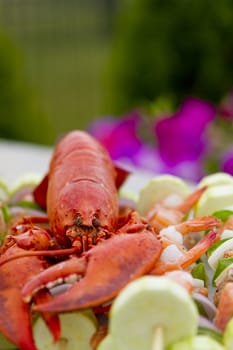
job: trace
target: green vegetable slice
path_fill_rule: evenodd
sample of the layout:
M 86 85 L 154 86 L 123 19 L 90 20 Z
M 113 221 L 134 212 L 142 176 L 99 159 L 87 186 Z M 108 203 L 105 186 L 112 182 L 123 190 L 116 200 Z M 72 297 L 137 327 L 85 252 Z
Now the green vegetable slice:
M 16 206 L 24 208 L 33 209 L 41 210 L 41 207 L 34 202 L 33 201 L 21 200 L 19 202 L 15 203 Z
M 11 215 L 8 205 L 7 206 L 4 202 L 3 204 L 2 202 L 1 209 L 3 216 L 5 222 L 7 222 L 11 219 Z
M 213 213 L 213 217 L 214 216 L 218 218 L 222 221 L 224 222 L 227 221 L 228 218 L 232 215 L 233 215 L 233 211 L 232 210 L 228 210 L 226 209 L 224 210 L 219 210 Z
M 180 178 L 172 175 L 164 174 L 164 175 L 153 177 L 147 184 L 147 185 L 142 188 L 139 194 L 137 209 L 140 214 L 144 215 L 152 208 L 155 203 L 162 201 L 167 200 L 172 198 L 172 202 L 174 202 L 174 198 L 176 203 L 180 203 L 183 199 L 191 193 L 191 190 L 188 184 Z
M 218 263 L 218 261 L 224 257 L 225 252 L 226 252 L 233 249 L 233 238 L 228 238 L 230 239 L 227 239 L 220 245 L 214 250 L 208 259 L 208 263 L 212 269 L 216 270 Z
M 225 347 L 225 350 L 232 350 L 233 348 L 233 318 L 231 318 L 231 320 L 227 323 L 223 336 L 223 343 Z
M 0 350 L 10 350 L 17 349 L 17 346 L 9 341 L 1 332 L 0 335 Z
M 113 340 L 110 334 L 108 334 L 100 343 L 97 348 L 97 350 L 116 350 L 119 349 L 115 347 Z
M 225 238 L 223 239 L 222 239 L 213 244 L 207 251 L 206 253 L 208 258 L 209 257 L 210 257 L 215 250 L 219 247 L 226 241 L 231 238 Z
M 216 331 L 218 330 L 212 329 L 207 327 L 199 326 L 198 330 L 198 334 L 201 335 L 207 335 L 211 337 L 213 339 L 214 339 L 221 344 L 222 344 L 223 340 L 223 335 L 221 331 Z
M 4 180 L 0 178 L 0 200 L 5 200 L 9 198 L 9 188 L 7 184 Z
M 223 280 L 226 275 L 227 271 L 231 268 L 233 268 L 233 257 L 229 257 L 231 258 L 224 258 L 219 260 L 213 278 L 213 286 L 215 286 L 215 287 Z
M 222 172 L 218 172 L 216 173 L 207 175 L 203 177 L 200 181 L 198 185 L 198 187 L 201 187 L 206 185 L 209 187 L 217 186 L 227 184 L 233 184 L 233 176 L 227 173 Z
M 10 191 L 10 196 L 11 198 L 19 191 L 24 188 L 31 187 L 29 188 L 33 188 L 39 184 L 42 178 L 41 174 L 40 174 L 34 173 L 36 174 L 26 174 L 22 176 L 15 182 Z
M 203 280 L 204 282 L 204 284 L 205 288 L 208 284 L 208 276 L 206 272 L 205 266 L 203 262 L 200 262 L 194 266 L 191 272 L 192 276 L 197 279 Z
M 131 200 L 136 203 L 138 199 L 137 193 L 136 195 L 134 192 L 127 190 L 128 191 L 124 190 L 120 190 L 119 193 L 119 198 L 123 198 Z
M 221 234 L 221 239 L 229 238 L 233 238 L 233 229 L 224 229 L 222 233 Z
M 232 211 L 233 205 L 233 182 L 232 184 L 228 184 L 210 187 L 203 193 L 197 204 L 195 208 L 195 216 L 198 217 L 200 216 L 211 215 L 216 212 L 220 210 L 228 210 Z
M 136 350 L 151 349 L 152 345 L 156 344 L 154 349 L 160 349 L 159 344 L 163 343 L 165 348 L 170 344 L 187 335 L 195 335 L 198 327 L 198 311 L 195 302 L 187 291 L 177 283 L 165 277 L 148 276 L 144 276 L 129 284 L 125 287 L 114 301 L 110 311 L 110 317 L 109 332 L 117 349 L 126 350 L 132 349 Z
M 207 335 L 197 335 L 193 337 L 187 337 L 171 345 L 167 350 L 224 350 L 224 347 L 219 342 Z
M 91 310 L 86 310 L 69 313 L 59 314 L 61 325 L 61 336 L 58 341 L 59 342 L 54 343 L 51 335 L 42 318 L 40 317 L 36 319 L 33 325 L 33 332 L 36 345 L 39 350 L 61 350 L 59 349 L 72 350 L 76 349 L 79 350 L 91 350 L 90 340 L 92 336 L 95 332 L 97 328 L 97 322 L 93 313 Z

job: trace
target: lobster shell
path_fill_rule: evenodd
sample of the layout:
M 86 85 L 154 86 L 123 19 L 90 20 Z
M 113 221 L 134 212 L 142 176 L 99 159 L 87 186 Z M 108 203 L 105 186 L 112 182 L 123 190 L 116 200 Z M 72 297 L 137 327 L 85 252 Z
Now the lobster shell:
M 59 244 L 67 246 L 67 238 L 64 234 L 68 228 L 73 226 L 78 218 L 81 218 L 83 227 L 93 227 L 93 219 L 97 218 L 102 228 L 110 232 L 115 230 L 118 218 L 118 202 L 117 191 L 115 182 L 116 178 L 116 172 L 109 155 L 102 145 L 87 133 L 80 131 L 72 131 L 62 139 L 56 148 L 51 162 L 48 177 L 47 204 L 47 211 L 52 231 Z

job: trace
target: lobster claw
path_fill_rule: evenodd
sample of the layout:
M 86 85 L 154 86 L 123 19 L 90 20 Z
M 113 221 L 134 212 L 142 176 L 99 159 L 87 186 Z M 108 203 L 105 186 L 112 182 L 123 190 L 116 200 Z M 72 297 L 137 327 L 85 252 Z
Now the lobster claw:
M 22 302 L 20 295 L 20 290 L 16 287 L 12 288 L 7 288 L 0 292 L 1 313 L 0 320 L 0 329 L 3 334 L 13 343 L 17 346 L 23 349 L 36 350 L 32 336 L 31 326 L 30 311 L 30 306 Z
M 24 284 L 25 283 L 36 274 L 41 272 L 44 268 L 44 262 L 36 257 L 23 257 L 16 260 L 13 260 L 1 265 L 1 261 L 16 254 L 20 253 L 24 250 L 14 244 L 0 257 L 0 283 L 1 287 L 0 292 L 0 302 L 1 306 L 0 319 L 0 331 L 14 344 L 21 349 L 33 350 L 37 350 L 33 338 L 31 325 L 32 321 L 31 316 L 30 304 L 23 302 L 21 295 L 21 289 Z
M 52 300 L 47 303 L 36 305 L 34 309 L 40 312 L 64 312 L 92 307 L 97 306 L 112 300 L 127 283 L 150 271 L 155 264 L 159 257 L 161 252 L 161 244 L 151 232 L 146 230 L 142 233 L 126 234 L 116 235 L 109 239 L 101 243 L 85 253 L 79 258 L 73 258 L 53 266 L 49 268 L 34 278 L 26 284 L 22 290 L 24 300 L 29 301 L 34 290 L 38 290 L 40 285 L 44 285 L 50 281 L 58 278 L 59 274 L 64 276 L 66 270 L 67 275 L 76 273 L 81 274 L 81 279 L 75 283 L 65 292 L 55 296 Z

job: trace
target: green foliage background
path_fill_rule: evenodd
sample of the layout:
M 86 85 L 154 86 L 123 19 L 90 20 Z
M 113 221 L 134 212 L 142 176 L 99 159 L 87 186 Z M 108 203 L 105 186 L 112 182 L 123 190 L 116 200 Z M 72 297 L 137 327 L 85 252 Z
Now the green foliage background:
M 31 89 L 25 77 L 25 73 L 23 69 L 22 58 L 20 53 L 8 37 L 4 33 L 0 33 L 0 82 L 1 86 L 0 101 L 0 128 L 1 136 L 11 139 L 20 140 L 26 140 L 31 142 L 42 143 L 53 139 L 53 135 L 52 130 L 53 130 L 45 113 L 41 110 L 36 96 Z
M 1 46 L 4 55 L 8 57 L 0 69 L 5 72 L 4 80 L 0 81 L 0 89 L 5 91 L 9 96 L 8 100 L 3 101 L 0 110 L 0 137 L 49 144 L 53 144 L 60 135 L 69 130 L 77 128 L 84 128 L 94 119 L 103 113 L 103 76 L 112 33 L 114 1 L 108 0 L 102 0 L 96 1 L 88 0 L 0 0 L 0 29 L 8 38 L 9 45 L 4 41 Z M 17 85 L 14 93 L 12 85 Z
M 116 29 L 111 60 L 111 64 L 109 68 L 109 85 L 108 92 L 109 110 L 119 113 L 139 105 L 144 105 L 162 96 L 172 99 L 175 103 L 179 103 L 186 95 L 191 95 L 217 102 L 233 87 L 233 0 L 214 1 L 210 0 L 135 0 L 129 2 L 125 5 L 117 19 Z
M 233 0 L 213 1 L 209 0 L 63 0 L 0 0 L 0 137 L 47 144 L 52 144 L 62 133 L 75 128 L 85 129 L 94 119 L 104 115 L 121 115 L 138 106 L 148 106 L 159 98 L 163 101 L 171 101 L 177 104 L 186 96 L 190 94 L 216 102 L 232 88 L 233 46 Z

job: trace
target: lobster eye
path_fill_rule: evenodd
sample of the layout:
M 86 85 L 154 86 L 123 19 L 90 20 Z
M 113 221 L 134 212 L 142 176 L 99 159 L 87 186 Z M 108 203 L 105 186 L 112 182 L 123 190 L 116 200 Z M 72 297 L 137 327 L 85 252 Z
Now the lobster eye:
M 92 221 L 92 225 L 96 228 L 98 228 L 100 225 L 100 220 L 98 218 L 94 217 Z
M 74 221 L 74 224 L 78 226 L 81 226 L 82 224 L 82 219 L 80 215 L 77 215 Z

